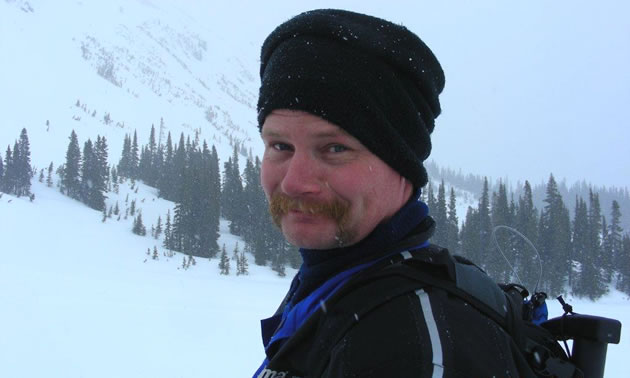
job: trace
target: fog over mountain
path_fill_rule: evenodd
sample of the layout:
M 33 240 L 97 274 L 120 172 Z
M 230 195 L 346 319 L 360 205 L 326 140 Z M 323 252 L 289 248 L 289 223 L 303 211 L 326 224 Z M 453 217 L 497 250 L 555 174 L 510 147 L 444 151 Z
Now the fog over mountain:
M 621 1 L 564 1 L 514 4 L 497 1 L 441 3 L 404 1 L 392 3 L 349 1 L 311 1 L 304 3 L 273 1 L 258 4 L 240 1 L 225 3 L 197 1 L 69 1 L 5 0 L 0 3 L 0 45 L 6 53 L 0 73 L 2 88 L 0 140 L 9 144 L 23 126 L 35 135 L 37 130 L 47 130 L 44 137 L 33 141 L 34 146 L 64 144 L 71 128 L 76 128 L 78 134 L 105 134 L 112 143 L 121 144 L 123 134 L 137 128 L 140 140 L 146 140 L 151 123 L 158 125 L 161 117 L 171 133 L 200 131 L 201 137 L 221 146 L 231 137 L 256 154 L 262 153 L 255 126 L 255 104 L 258 85 L 258 54 L 261 41 L 277 24 L 302 11 L 322 7 L 337 7 L 378 15 L 403 24 L 421 36 L 434 51 L 446 70 L 447 84 L 442 99 L 442 111 L 433 138 L 433 159 L 440 165 L 476 174 L 537 182 L 545 181 L 551 172 L 570 183 L 583 179 L 596 185 L 630 186 L 630 155 L 625 152 L 630 133 L 627 123 L 630 94 L 630 50 L 630 27 L 625 18 L 630 6 Z M 43 151 L 34 147 L 34 163 L 39 166 L 61 159 L 62 150 Z M 94 117 L 71 108 L 78 98 Z M 104 132 L 101 121 L 107 112 L 113 121 Z M 229 148 L 219 154 L 228 157 Z

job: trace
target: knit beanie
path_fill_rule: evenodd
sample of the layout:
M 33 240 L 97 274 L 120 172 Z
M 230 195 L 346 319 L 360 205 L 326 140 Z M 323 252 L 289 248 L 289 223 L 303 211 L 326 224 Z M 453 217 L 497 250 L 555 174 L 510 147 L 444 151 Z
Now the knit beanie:
M 304 111 L 320 117 L 340 127 L 356 138 L 373 153 L 408 180 L 417 188 L 423 187 L 428 181 L 426 170 L 422 163 L 429 156 L 431 149 L 430 135 L 434 128 L 434 120 L 440 113 L 439 95 L 444 87 L 444 75 L 439 62 L 422 40 L 406 28 L 375 17 L 343 10 L 323 9 L 305 12 L 278 26 L 267 38 L 262 46 L 260 71 L 261 81 L 258 104 L 258 121 L 260 132 L 266 118 L 274 109 L 287 109 Z

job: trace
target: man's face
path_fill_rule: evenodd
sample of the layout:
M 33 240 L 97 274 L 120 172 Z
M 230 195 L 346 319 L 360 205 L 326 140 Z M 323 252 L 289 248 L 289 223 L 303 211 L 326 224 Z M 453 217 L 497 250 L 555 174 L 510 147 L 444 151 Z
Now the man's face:
M 410 197 L 413 190 L 411 183 L 402 177 L 356 139 L 337 126 L 318 117 L 305 112 L 285 110 L 276 110 L 266 118 L 262 132 L 265 149 L 261 171 L 261 182 L 270 205 L 272 216 L 289 242 L 297 246 L 312 249 L 326 249 L 355 244 L 364 238 L 380 223 L 388 219 L 401 208 Z

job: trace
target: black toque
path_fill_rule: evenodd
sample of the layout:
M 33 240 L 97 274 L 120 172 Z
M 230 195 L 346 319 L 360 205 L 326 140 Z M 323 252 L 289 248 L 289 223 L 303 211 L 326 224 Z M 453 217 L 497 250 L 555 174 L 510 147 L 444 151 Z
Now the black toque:
M 262 46 L 260 75 L 261 83 L 258 105 L 258 122 L 260 131 L 267 116 L 275 109 L 301 110 L 318 116 L 340 127 L 356 138 L 373 153 L 417 187 L 423 187 L 428 181 L 426 170 L 421 163 L 429 156 L 431 149 L 430 135 L 434 127 L 434 120 L 440 113 L 439 95 L 444 88 L 444 74 L 438 61 L 429 48 L 414 34 L 404 27 L 375 17 L 342 10 L 325 9 L 305 12 L 278 26 L 267 38 Z

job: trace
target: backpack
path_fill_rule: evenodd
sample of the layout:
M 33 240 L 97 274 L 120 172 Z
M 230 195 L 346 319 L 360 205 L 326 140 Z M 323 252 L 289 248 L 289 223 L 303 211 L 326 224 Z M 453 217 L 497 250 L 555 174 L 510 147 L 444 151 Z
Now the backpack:
M 428 286 L 440 289 L 465 301 L 500 326 L 512 338 L 514 358 L 521 377 L 603 377 L 607 343 L 619 343 L 621 324 L 618 320 L 572 313 L 571 307 L 565 304 L 565 315 L 537 324 L 533 322 L 533 315 L 544 302 L 545 295 L 537 295 L 528 300 L 529 293 L 523 286 L 516 284 L 497 284 L 480 268 L 465 258 L 451 255 L 446 249 L 433 245 L 427 247 L 394 255 L 389 261 L 378 264 L 361 273 L 355 282 L 349 282 L 338 295 L 343 296 L 345 291 L 350 292 L 362 283 L 389 276 L 401 276 L 406 278 L 406 286 L 398 287 L 396 291 L 402 293 Z M 392 292 L 375 293 L 370 306 L 380 301 L 384 302 L 391 298 Z M 558 342 L 574 338 L 573 353 L 569 356 Z

